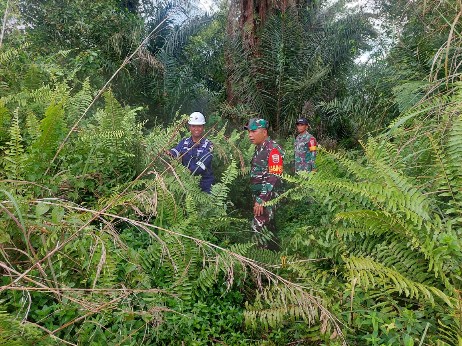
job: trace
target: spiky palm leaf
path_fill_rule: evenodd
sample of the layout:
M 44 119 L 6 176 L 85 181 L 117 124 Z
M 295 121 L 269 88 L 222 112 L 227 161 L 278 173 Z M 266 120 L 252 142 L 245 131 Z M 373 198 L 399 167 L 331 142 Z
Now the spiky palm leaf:
M 363 45 L 364 36 L 371 34 L 363 17 L 348 17 L 342 20 L 324 21 L 327 17 L 317 17 L 310 13 L 301 12 L 294 14 L 290 10 L 281 14 L 275 14 L 268 18 L 259 36 L 258 52 L 250 52 L 242 48 L 239 39 L 233 42 L 233 53 L 230 57 L 232 69 L 230 79 L 236 94 L 253 112 L 269 119 L 274 129 L 287 134 L 293 126 L 293 122 L 301 113 L 305 112 L 306 104 L 325 99 L 332 99 L 337 90 L 341 89 L 340 81 L 346 68 L 352 65 L 352 59 L 358 53 L 344 42 L 353 43 L 359 47 Z M 345 36 L 340 42 L 334 42 L 337 36 L 332 34 L 340 30 Z M 312 112 L 306 116 L 313 117 Z

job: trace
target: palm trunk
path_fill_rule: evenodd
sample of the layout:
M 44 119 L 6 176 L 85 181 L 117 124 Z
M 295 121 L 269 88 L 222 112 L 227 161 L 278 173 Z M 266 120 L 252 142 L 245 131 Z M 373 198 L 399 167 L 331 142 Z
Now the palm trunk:
M 1 49 L 4 36 L 4 35 L 6 28 L 6 24 L 8 11 L 9 5 L 9 0 L 7 0 L 6 5 L 4 16 L 3 18 L 2 29 L 0 33 L 0 49 Z
M 312 4 L 313 0 L 229 0 L 228 29 L 228 37 L 234 37 L 241 34 L 244 49 L 249 52 L 248 56 L 253 57 L 258 57 L 259 53 L 259 38 L 258 34 L 259 30 L 269 16 L 276 10 L 283 12 L 290 8 L 298 8 Z M 232 88 L 232 83 L 228 77 L 226 84 L 226 91 L 227 101 L 231 104 L 238 102 L 235 98 Z M 225 54 L 225 58 L 228 74 L 231 73 L 233 68 L 231 59 L 232 53 L 228 50 Z M 279 114 L 277 114 L 276 128 L 280 126 Z M 238 28 L 235 27 L 237 23 Z

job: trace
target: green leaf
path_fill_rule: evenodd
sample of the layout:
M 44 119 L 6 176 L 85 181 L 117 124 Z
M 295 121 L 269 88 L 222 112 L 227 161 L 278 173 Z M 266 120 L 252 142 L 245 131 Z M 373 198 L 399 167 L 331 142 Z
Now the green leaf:
M 36 207 L 36 216 L 38 217 L 46 213 L 50 208 L 50 206 L 42 202 L 39 202 Z
M 3 189 L 0 189 L 0 192 L 3 192 L 9 199 L 12 203 L 17 213 L 19 219 L 22 226 L 25 227 L 25 225 L 21 211 L 19 206 L 16 200 L 10 192 Z
M 55 223 L 60 223 L 63 218 L 65 213 L 63 208 L 59 206 L 55 207 L 54 207 L 52 211 L 52 221 Z
M 0 232 L 0 244 L 7 243 L 10 241 L 10 237 L 8 233 L 4 232 Z

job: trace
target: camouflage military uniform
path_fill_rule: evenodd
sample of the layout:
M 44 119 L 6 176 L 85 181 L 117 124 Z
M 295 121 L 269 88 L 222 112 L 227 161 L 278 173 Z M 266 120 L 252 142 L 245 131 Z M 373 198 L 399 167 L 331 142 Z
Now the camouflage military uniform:
M 275 198 L 279 195 L 279 191 L 281 187 L 281 175 L 283 171 L 283 159 L 284 153 L 281 147 L 274 141 L 268 137 L 262 144 L 256 147 L 251 163 L 251 169 L 250 174 L 253 198 L 256 203 L 263 204 Z M 275 206 L 264 206 L 262 215 L 253 217 L 252 228 L 257 233 L 257 241 L 261 244 L 267 243 L 269 239 L 274 238 L 270 232 L 269 234 L 265 231 L 274 231 L 274 218 Z
M 304 171 L 311 171 L 316 168 L 315 164 L 317 145 L 316 139 L 312 135 L 307 132 L 300 134 L 296 137 L 294 146 L 295 148 L 295 172 Z

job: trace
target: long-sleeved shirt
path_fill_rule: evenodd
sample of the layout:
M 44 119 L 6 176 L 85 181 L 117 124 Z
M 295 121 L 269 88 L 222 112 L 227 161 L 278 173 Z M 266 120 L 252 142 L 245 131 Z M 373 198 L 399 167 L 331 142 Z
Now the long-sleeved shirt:
M 295 171 L 311 171 L 316 168 L 315 163 L 317 147 L 317 143 L 315 138 L 307 132 L 300 134 L 296 137 L 294 146 L 295 148 Z
M 281 184 L 281 175 L 283 171 L 283 161 L 284 153 L 281 147 L 274 141 L 268 138 L 260 145 L 256 147 L 251 163 L 251 169 L 250 174 L 253 196 L 254 194 L 255 201 L 261 204 L 270 200 L 276 197 L 277 191 Z
M 190 170 L 192 174 L 201 176 L 200 185 L 201 190 L 210 194 L 212 184 L 214 183 L 214 177 L 212 168 L 213 148 L 212 142 L 207 139 L 203 138 L 195 144 L 191 137 L 188 137 L 181 140 L 174 148 L 170 149 L 170 153 L 175 157 L 181 157 L 182 164 Z

